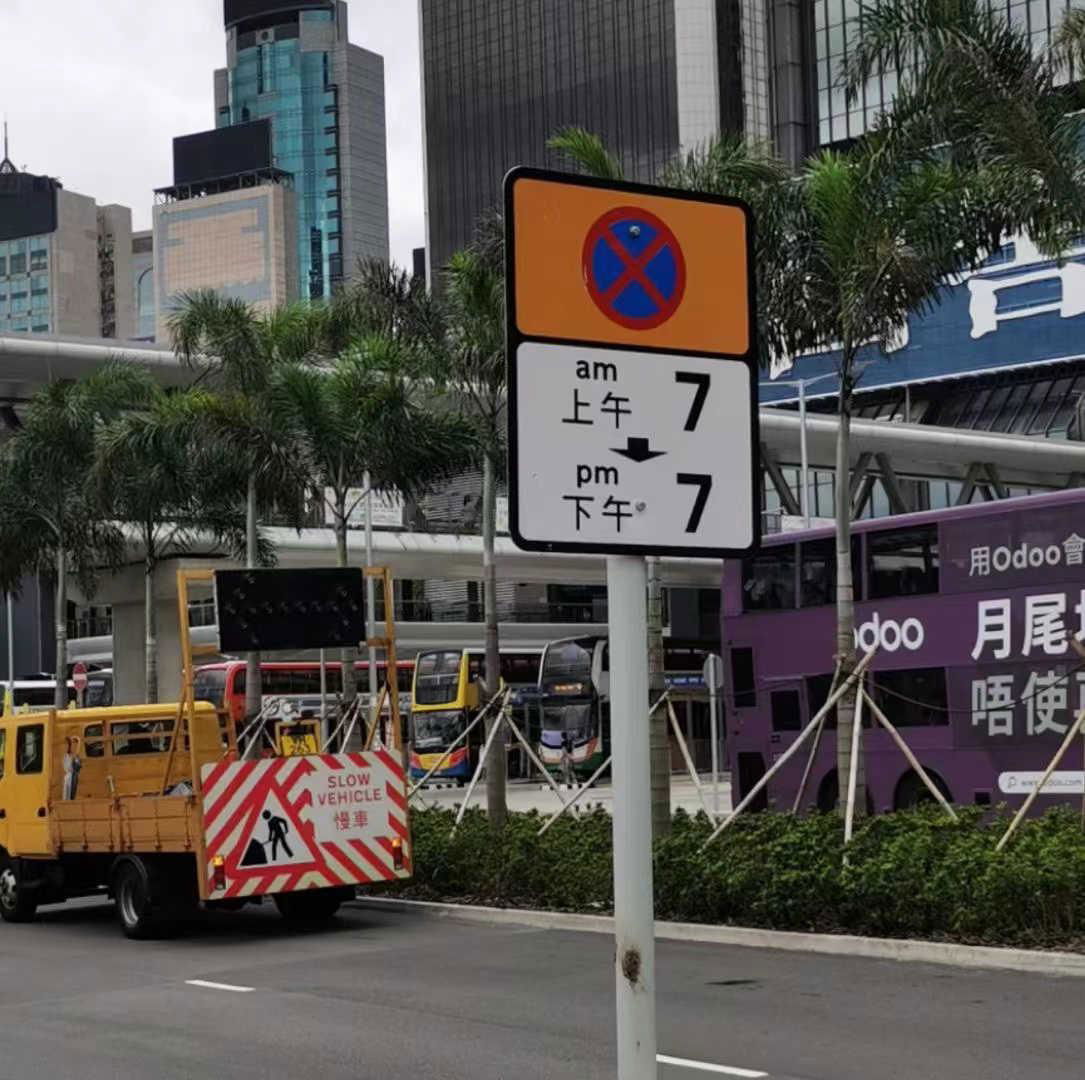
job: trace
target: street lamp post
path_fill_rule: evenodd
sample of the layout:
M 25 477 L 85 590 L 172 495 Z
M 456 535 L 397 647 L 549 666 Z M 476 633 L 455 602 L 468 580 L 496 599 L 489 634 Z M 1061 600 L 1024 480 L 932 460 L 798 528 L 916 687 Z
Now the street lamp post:
M 831 372 L 803 379 L 775 380 L 760 384 L 761 389 L 782 386 L 797 387 L 799 396 L 800 434 L 800 480 L 801 484 L 800 505 L 804 528 L 809 529 L 810 525 L 809 496 L 809 474 L 807 432 L 806 387 L 827 379 L 838 379 L 837 373 Z

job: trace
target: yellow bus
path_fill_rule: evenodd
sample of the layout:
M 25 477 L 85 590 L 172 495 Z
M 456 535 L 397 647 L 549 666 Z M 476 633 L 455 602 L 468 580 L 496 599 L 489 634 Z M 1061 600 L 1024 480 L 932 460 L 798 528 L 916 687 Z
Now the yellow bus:
M 419 779 L 433 769 L 477 714 L 480 707 L 480 690 L 485 664 L 485 649 L 474 647 L 459 649 L 440 649 L 422 652 L 416 657 L 411 705 L 411 726 L 414 738 L 409 764 L 412 778 Z M 478 725 L 465 742 L 458 744 L 434 774 L 433 779 L 457 781 L 461 784 L 473 775 L 485 736 L 484 725 Z M 538 681 L 541 649 L 503 650 L 499 653 L 502 684 L 514 688 L 534 688 Z

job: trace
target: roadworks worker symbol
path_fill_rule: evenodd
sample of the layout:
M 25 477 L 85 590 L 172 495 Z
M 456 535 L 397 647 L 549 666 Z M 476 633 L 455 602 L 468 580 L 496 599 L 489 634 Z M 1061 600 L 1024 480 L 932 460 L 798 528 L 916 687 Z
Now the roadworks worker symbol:
M 612 321 L 630 329 L 649 330 L 660 326 L 672 317 L 682 302 L 686 285 L 686 266 L 681 246 L 671 229 L 657 216 L 640 207 L 620 207 L 600 217 L 589 231 L 583 250 L 583 269 L 585 284 L 597 307 Z
M 254 806 L 246 821 L 244 833 L 236 849 L 242 852 L 238 865 L 238 871 L 258 870 L 270 868 L 308 866 L 320 863 L 320 857 L 306 835 L 311 829 L 307 829 L 285 801 L 273 787 L 267 791 L 261 807 Z

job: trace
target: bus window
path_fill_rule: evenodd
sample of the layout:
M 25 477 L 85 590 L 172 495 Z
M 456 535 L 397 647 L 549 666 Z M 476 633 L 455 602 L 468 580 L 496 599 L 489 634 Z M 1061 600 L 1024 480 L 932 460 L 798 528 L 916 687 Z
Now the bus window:
M 832 676 L 827 674 L 807 677 L 806 682 L 807 700 L 811 720 L 823 706 L 829 697 L 832 684 Z M 830 709 L 825 718 L 825 726 L 830 729 L 835 729 L 837 725 L 836 705 L 834 704 Z
M 792 609 L 796 606 L 795 557 L 795 545 L 790 544 L 768 549 L 743 561 L 743 606 L 745 611 L 758 611 Z
M 835 603 L 836 571 L 836 538 L 829 537 L 802 543 L 799 551 L 800 607 L 822 606 Z M 854 600 L 861 600 L 863 596 L 863 580 L 861 558 L 861 537 L 855 534 L 852 538 L 851 557 Z
M 528 685 L 537 684 L 539 668 L 539 656 L 529 654 L 510 654 L 502 653 L 500 657 L 501 678 L 509 685 Z
M 918 669 L 877 672 L 873 678 L 875 701 L 896 727 L 944 726 L 949 724 L 945 670 L 941 668 Z
M 101 673 L 91 674 L 84 696 L 84 708 L 108 707 L 113 705 L 113 680 L 111 674 Z
M 936 525 L 925 526 L 881 533 L 873 532 L 867 535 L 869 599 L 937 593 L 939 588 L 939 556 Z
M 556 681 L 590 684 L 592 680 L 592 649 L 577 641 L 566 641 L 549 647 L 546 652 L 541 673 L 541 678 L 544 684 L 549 685 Z
M 21 774 L 35 774 L 43 772 L 43 749 L 44 725 L 40 724 L 23 726 L 18 729 L 16 744 L 16 773 Z
M 437 705 L 451 702 L 457 699 L 460 667 L 462 653 L 450 650 L 422 654 L 417 661 L 417 677 L 415 681 L 415 703 L 421 705 Z
M 798 690 L 783 690 L 771 693 L 770 698 L 773 732 L 800 731 L 802 726 L 801 719 L 800 696 Z
M 0 779 L 3 779 L 5 771 L 6 741 L 7 729 L 0 728 Z
M 223 709 L 225 700 L 226 671 L 222 669 L 209 669 L 196 671 L 194 682 L 194 694 L 195 700 L 209 703 L 217 709 Z
M 756 691 L 752 648 L 746 647 L 730 648 L 733 702 L 736 708 L 756 707 Z

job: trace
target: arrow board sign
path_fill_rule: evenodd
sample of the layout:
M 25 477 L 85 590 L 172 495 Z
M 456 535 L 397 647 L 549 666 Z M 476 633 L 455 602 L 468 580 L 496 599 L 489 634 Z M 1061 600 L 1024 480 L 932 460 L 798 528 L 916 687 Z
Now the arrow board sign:
M 510 464 L 510 533 L 523 550 L 717 557 L 747 554 L 759 544 L 759 475 L 750 220 L 747 208 L 734 201 L 519 168 L 506 179 Z

